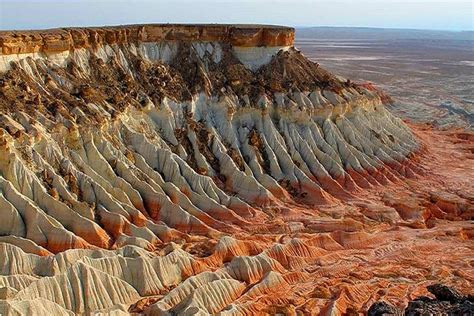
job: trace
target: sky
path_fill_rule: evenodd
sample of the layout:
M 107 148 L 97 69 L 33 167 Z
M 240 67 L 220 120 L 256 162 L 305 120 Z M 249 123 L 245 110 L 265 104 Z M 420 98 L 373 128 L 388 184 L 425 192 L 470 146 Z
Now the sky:
M 414 1 L 400 0 L 364 0 L 360 1 L 350 0 L 240 0 L 207 0 L 203 1 L 191 0 L 0 0 L 0 29 L 39 29 L 68 26 L 94 26 L 143 23 L 251 23 L 280 24 L 298 27 L 305 26 L 332 26 L 402 28 L 446 30 L 473 30 L 474 17 L 473 0 L 418 0 Z

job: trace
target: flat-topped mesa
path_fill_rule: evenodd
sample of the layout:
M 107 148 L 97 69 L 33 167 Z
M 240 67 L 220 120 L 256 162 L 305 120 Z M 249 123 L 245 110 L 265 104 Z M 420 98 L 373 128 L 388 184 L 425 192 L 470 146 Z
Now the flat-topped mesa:
M 134 311 L 151 315 L 186 314 L 260 314 L 249 302 L 255 299 L 264 314 L 281 313 L 265 306 L 279 306 L 291 294 L 290 302 L 299 302 L 303 292 L 313 297 L 313 286 L 301 288 L 299 284 L 333 270 L 333 251 L 346 250 L 351 259 L 357 248 L 370 250 L 369 264 L 380 261 L 379 250 L 392 258 L 399 254 L 378 246 L 386 235 L 369 236 L 372 231 L 387 231 L 387 223 L 406 226 L 430 219 L 427 208 L 402 204 L 400 212 L 380 204 L 369 205 L 367 197 L 379 186 L 389 185 L 390 193 L 403 186 L 391 186 L 419 173 L 416 154 L 421 146 L 408 127 L 384 107 L 380 96 L 371 85 L 358 85 L 330 73 L 293 48 L 293 29 L 284 27 L 213 25 L 147 25 L 1 33 L 0 80 L 0 256 L 6 263 L 0 263 L 0 314 L 44 314 L 40 306 L 55 314 L 84 314 Z M 450 204 L 441 199 L 432 214 L 442 214 L 442 204 L 453 214 L 466 207 L 462 203 Z M 407 241 L 403 246 L 413 253 L 423 246 L 397 234 L 391 243 Z M 359 258 L 353 267 L 341 262 L 333 277 L 340 280 L 340 272 L 359 268 Z M 66 285 L 69 295 L 57 295 Z M 154 300 L 143 305 L 139 298 Z M 267 292 L 276 288 L 280 293 Z
M 352 198 L 359 190 L 389 183 L 400 177 L 411 176 L 419 170 L 412 159 L 420 147 L 409 128 L 387 111 L 371 86 L 364 87 L 331 74 L 292 47 L 293 32 L 291 28 L 259 26 L 222 26 L 152 25 L 28 32 L 8 42 L 3 34 L 2 49 L 16 53 L 0 56 L 5 71 L 0 72 L 0 202 L 0 217 L 7 212 L 16 220 L 0 226 L 0 234 L 26 238 L 49 251 L 58 252 L 68 248 L 119 247 L 130 244 L 152 250 L 161 240 L 167 240 L 178 233 L 167 228 L 171 227 L 185 233 L 213 236 L 238 229 L 247 229 L 254 217 L 267 218 L 260 208 L 295 201 L 312 205 L 325 205 Z M 25 206 L 35 217 L 24 212 Z

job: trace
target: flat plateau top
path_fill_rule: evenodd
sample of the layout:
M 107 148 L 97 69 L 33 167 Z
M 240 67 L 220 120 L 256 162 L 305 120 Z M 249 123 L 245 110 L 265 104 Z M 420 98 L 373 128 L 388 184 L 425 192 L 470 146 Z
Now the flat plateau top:
M 294 31 L 293 27 L 280 25 L 258 24 L 230 24 L 208 23 L 189 24 L 185 23 L 148 23 L 146 24 L 131 24 L 117 25 L 95 26 L 62 27 L 45 29 L 14 30 L 16 29 L 8 30 L 0 30 L 0 35 L 15 33 L 48 33 L 61 32 L 71 30 L 92 29 L 90 30 L 111 29 L 116 29 L 139 28 L 143 27 L 164 28 L 171 28 L 175 27 L 180 28 L 217 28 L 228 29 L 232 28 L 239 29 L 270 29 L 281 30 Z
M 294 28 L 290 27 L 272 25 L 238 24 L 138 24 L 136 25 L 129 25 L 94 27 L 82 27 L 60 28 L 41 30 L 22 30 L 0 31 L 0 47 L 2 55 L 25 53 L 46 52 L 44 53 L 56 52 L 85 47 L 96 47 L 102 44 L 115 44 L 164 41 L 215 41 L 227 43 L 236 46 L 288 46 L 293 45 L 294 37 Z

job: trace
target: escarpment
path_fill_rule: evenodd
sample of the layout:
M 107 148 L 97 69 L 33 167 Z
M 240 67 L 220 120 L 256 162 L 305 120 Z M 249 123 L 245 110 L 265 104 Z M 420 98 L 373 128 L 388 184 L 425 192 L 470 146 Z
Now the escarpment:
M 386 285 L 384 265 L 392 265 L 394 273 L 405 274 L 397 256 L 418 257 L 424 241 L 411 242 L 410 237 L 428 234 L 409 228 L 430 226 L 430 219 L 460 220 L 458 230 L 438 232 L 450 240 L 436 249 L 462 259 L 462 254 L 449 247 L 472 233 L 461 221 L 472 217 L 472 197 L 428 192 L 429 184 L 415 192 L 411 185 L 431 170 L 420 162 L 427 149 L 411 129 L 383 106 L 388 96 L 369 86 L 335 76 L 306 58 L 293 46 L 294 30 L 286 27 L 249 25 L 176 25 L 167 24 L 112 27 L 0 32 L 0 249 L 0 313 L 39 314 L 46 308 L 57 313 L 140 312 L 155 315 L 180 314 L 257 314 L 288 312 L 293 310 L 345 312 L 351 308 L 368 308 L 371 294 L 384 287 L 393 298 L 404 291 L 403 284 Z M 369 277 L 357 269 L 377 264 Z M 351 283 L 331 289 L 332 282 L 351 279 Z M 385 231 L 391 224 L 402 230 L 398 235 Z M 405 194 L 409 198 L 394 198 L 390 192 Z M 473 244 L 460 244 L 465 251 Z M 356 255 L 364 251 L 364 261 Z M 396 245 L 384 246 L 384 240 Z

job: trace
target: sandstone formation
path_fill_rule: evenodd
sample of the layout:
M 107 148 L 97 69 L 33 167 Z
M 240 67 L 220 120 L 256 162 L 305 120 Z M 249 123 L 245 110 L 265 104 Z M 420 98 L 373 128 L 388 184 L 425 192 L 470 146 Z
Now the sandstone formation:
M 307 59 L 293 45 L 294 32 L 292 28 L 251 25 L 173 25 L 169 24 L 11 32 L 0 33 L 0 314 L 128 314 L 167 315 L 343 314 L 366 311 L 380 298 L 398 306 L 407 304 L 412 294 L 424 293 L 425 286 L 438 280 L 466 291 L 472 289 L 474 172 L 472 165 L 474 135 L 437 132 L 405 124 L 383 106 L 390 98 L 370 84 L 358 84 L 331 74 Z

